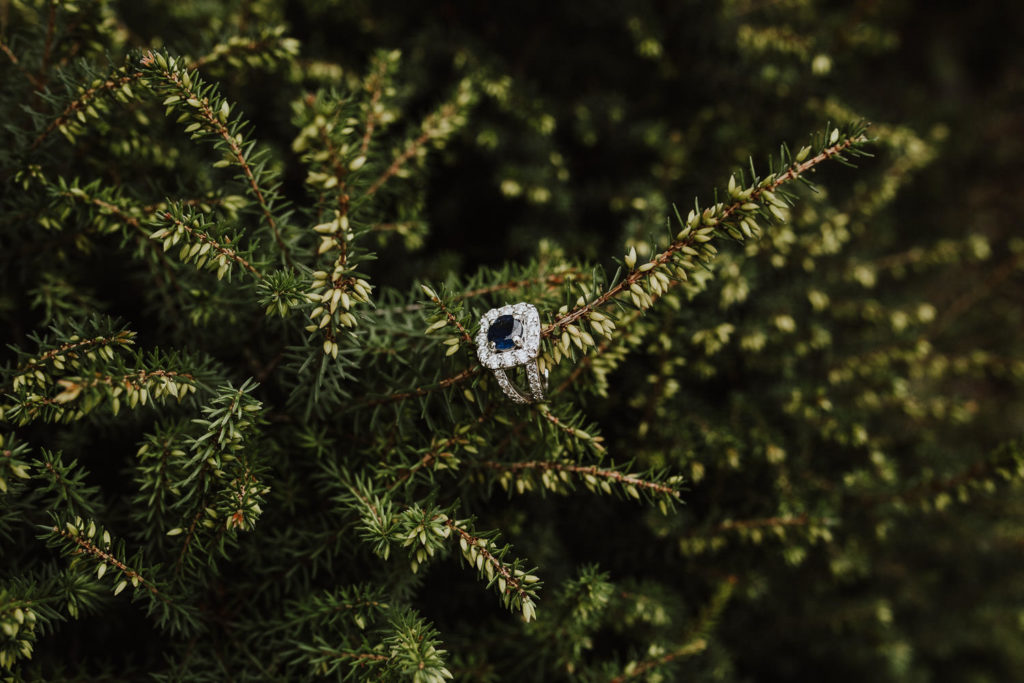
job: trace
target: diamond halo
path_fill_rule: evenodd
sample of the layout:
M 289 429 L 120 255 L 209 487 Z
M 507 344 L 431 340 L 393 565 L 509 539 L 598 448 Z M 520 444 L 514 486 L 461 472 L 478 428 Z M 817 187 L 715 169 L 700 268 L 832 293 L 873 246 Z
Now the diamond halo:
M 478 358 L 483 366 L 491 370 L 516 367 L 535 359 L 539 355 L 541 330 L 539 314 L 536 308 L 530 304 L 521 302 L 489 310 L 481 319 L 480 328 L 476 337 Z M 498 318 L 505 315 L 510 315 L 522 325 L 523 333 L 522 343 L 519 348 L 503 351 L 492 350 L 488 342 L 488 333 L 491 326 Z

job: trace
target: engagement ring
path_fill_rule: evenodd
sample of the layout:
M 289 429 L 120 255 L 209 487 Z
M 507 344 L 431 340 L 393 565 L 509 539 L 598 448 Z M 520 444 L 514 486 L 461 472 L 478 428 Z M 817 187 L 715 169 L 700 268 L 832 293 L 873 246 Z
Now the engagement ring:
M 547 382 L 547 372 L 540 373 L 536 359 L 539 354 L 541 325 L 538 311 L 532 304 L 517 303 L 489 310 L 481 319 L 477 340 L 477 355 L 482 365 L 492 371 L 499 385 L 508 397 L 515 402 L 524 404 L 543 401 Z M 510 381 L 505 370 L 524 366 L 529 390 L 524 391 Z

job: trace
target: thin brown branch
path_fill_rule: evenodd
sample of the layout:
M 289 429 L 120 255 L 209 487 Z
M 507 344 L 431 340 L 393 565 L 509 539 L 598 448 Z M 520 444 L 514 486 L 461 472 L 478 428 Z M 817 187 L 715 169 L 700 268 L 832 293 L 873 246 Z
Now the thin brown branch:
M 537 407 L 537 412 L 545 419 L 560 430 L 576 439 L 584 439 L 577 431 L 577 429 L 561 421 L 557 416 L 553 415 L 545 405 L 541 404 Z M 594 445 L 597 450 L 602 451 L 606 450 L 600 444 L 595 442 Z
M 588 317 L 591 312 L 601 308 L 642 279 L 655 272 L 657 267 L 668 263 L 675 254 L 695 241 L 696 230 L 683 239 L 673 242 L 665 251 L 655 256 L 651 261 L 656 267 L 645 271 L 634 270 L 617 284 L 592 301 L 569 312 L 543 329 L 542 336 L 549 336 L 558 330 L 582 318 Z M 863 134 L 839 142 L 825 149 L 815 156 L 791 167 L 767 185 L 752 192 L 749 198 L 738 200 L 725 207 L 719 221 L 726 219 L 747 203 L 758 198 L 766 191 L 773 191 L 782 185 L 795 179 L 829 158 L 836 156 L 856 144 L 865 140 Z
M 67 529 L 54 526 L 51 531 L 74 542 L 78 547 L 78 552 L 89 555 L 118 570 L 126 579 L 143 586 L 154 595 L 165 602 L 170 602 L 155 586 L 136 571 L 132 569 L 110 553 L 100 548 L 94 543 L 78 534 L 73 534 Z
M 478 374 L 481 370 L 481 366 L 475 366 L 466 369 L 459 373 L 441 380 L 435 384 L 368 400 L 359 404 L 359 407 L 367 407 L 397 402 L 411 398 L 425 395 L 434 391 L 440 390 L 461 382 Z
M 171 222 L 176 226 L 181 228 L 187 232 L 193 237 L 199 241 L 210 245 L 212 250 L 234 261 L 239 264 L 259 279 L 263 279 L 262 274 L 258 270 L 231 248 L 222 245 L 211 237 L 209 234 L 194 227 L 176 218 L 169 212 L 164 212 L 163 218 Z
M 495 572 L 505 579 L 507 592 L 514 592 L 525 602 L 530 599 L 529 593 L 524 589 L 522 580 L 512 574 L 499 558 L 491 553 L 480 543 L 480 539 L 473 536 L 456 524 L 452 519 L 448 518 L 443 523 L 449 528 L 457 533 L 470 547 L 475 547 L 477 552 L 483 557 L 485 561 L 493 567 Z
M 142 71 L 131 71 L 117 78 L 109 78 L 101 83 L 86 90 L 66 107 L 63 112 L 48 125 L 32 143 L 28 149 L 34 150 L 55 130 L 61 127 L 80 111 L 87 108 L 91 100 L 105 92 L 120 88 L 141 78 Z
M 529 461 L 509 463 L 503 463 L 492 461 L 478 461 L 480 466 L 500 471 L 540 470 L 544 471 L 567 472 L 584 476 L 588 475 L 601 479 L 609 480 L 622 485 L 628 485 L 649 490 L 657 493 L 679 497 L 679 492 L 674 488 L 668 485 L 643 479 L 614 470 L 595 466 L 585 466 L 549 461 Z
M 366 198 L 372 196 L 392 177 L 399 172 L 406 162 L 416 154 L 419 148 L 423 146 L 431 137 L 430 131 L 423 131 L 416 139 L 409 143 L 405 150 L 393 160 L 391 164 L 371 185 L 365 193 Z
M 610 679 L 610 683 L 620 683 L 643 676 L 650 669 L 669 663 L 673 660 L 703 652 L 707 647 L 707 640 L 703 638 L 698 638 L 691 641 L 682 647 L 659 657 L 641 662 L 628 672 Z
M 280 250 L 288 267 L 293 265 L 290 252 L 281 235 L 279 228 L 264 194 L 247 159 L 240 143 L 212 109 L 207 98 L 203 98 L 198 109 L 202 118 L 212 132 L 218 135 L 224 140 L 246 179 Z M 197 99 L 191 88 L 186 86 L 177 72 L 161 69 L 162 75 L 179 89 L 185 99 Z M 149 66 L 157 63 L 153 53 L 149 52 L 142 60 L 142 65 Z
M 98 373 L 92 378 L 81 382 L 81 387 L 90 387 L 104 384 L 112 387 L 122 385 L 129 389 L 140 389 L 150 379 L 155 377 L 160 378 L 185 379 L 195 383 L 195 377 L 188 373 L 160 370 L 151 371 L 139 370 L 139 371 L 122 375 L 118 377 Z
M 23 364 L 16 370 L 16 374 L 21 374 L 34 366 L 45 362 L 57 356 L 71 353 L 84 347 L 115 343 L 127 344 L 134 343 L 134 333 L 123 331 L 112 337 L 96 337 L 63 344 L 42 354 L 37 358 L 31 358 Z
M 45 83 L 36 76 L 23 67 L 15 53 L 11 50 L 7 44 L 0 42 L 0 50 L 8 57 L 11 62 L 18 70 L 32 85 L 37 91 L 41 90 L 45 87 Z

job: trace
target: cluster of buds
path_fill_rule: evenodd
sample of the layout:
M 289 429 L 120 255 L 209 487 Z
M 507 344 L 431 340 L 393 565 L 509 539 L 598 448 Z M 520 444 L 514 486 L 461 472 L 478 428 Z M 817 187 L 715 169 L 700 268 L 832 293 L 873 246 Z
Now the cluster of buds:
M 321 236 L 321 241 L 316 255 L 322 255 L 334 249 L 342 249 L 345 244 L 353 239 L 353 233 L 350 228 L 348 215 L 336 209 L 332 220 L 314 226 L 313 230 Z
M 558 325 L 552 341 L 552 359 L 555 365 L 560 363 L 563 357 L 570 357 L 573 346 L 582 353 L 587 353 L 589 349 L 598 347 L 595 334 L 612 340 L 616 324 L 612 316 L 595 310 L 591 312 L 589 316 L 577 319 L 575 323 L 566 323 Z M 576 301 L 576 309 L 582 308 L 587 305 L 587 296 L 581 294 Z M 557 311 L 558 318 L 565 318 L 569 313 L 569 306 L 563 305 Z
M 167 209 L 158 213 L 156 219 L 165 222 L 164 226 L 157 229 L 149 235 L 150 239 L 161 243 L 164 251 L 168 251 L 182 243 L 177 257 L 184 263 L 194 262 L 195 268 L 215 271 L 218 280 L 229 274 L 233 266 L 238 265 L 259 278 L 260 274 L 252 264 L 232 243 L 232 236 L 223 232 L 224 228 L 216 221 L 208 221 L 205 215 L 185 205 L 172 203 Z M 214 238 L 214 232 L 222 233 Z
M 35 634 L 36 614 L 27 606 L 18 606 L 16 602 L 12 602 L 10 608 L 0 615 L 0 627 L 7 641 L 0 651 L 0 668 L 8 669 L 20 658 L 31 659 Z
M 230 482 L 224 494 L 228 508 L 224 518 L 225 528 L 230 531 L 235 529 L 247 531 L 252 529 L 262 512 L 261 503 L 270 491 L 270 487 L 260 482 L 252 472 L 247 470 Z
M 373 288 L 371 284 L 351 274 L 343 254 L 335 261 L 333 270 L 317 270 L 313 272 L 308 298 L 317 305 L 308 315 L 315 323 L 306 328 L 307 333 L 327 329 L 327 338 L 324 342 L 324 352 L 335 358 L 338 354 L 338 345 L 334 338 L 333 322 L 349 329 L 356 327 L 356 318 L 350 311 L 353 305 L 360 303 L 369 303 Z M 348 217 L 337 211 L 335 220 L 313 227 L 318 232 L 325 235 L 318 253 L 325 253 L 351 238 L 351 233 L 348 229 Z
M 408 528 L 402 539 L 402 546 L 407 548 L 414 545 L 418 545 L 414 551 L 410 551 L 412 555 L 410 562 L 412 571 L 416 573 L 419 567 L 435 554 L 449 537 L 451 530 L 447 524 L 449 518 L 443 514 L 430 515 L 417 507 L 413 507 L 403 513 L 402 517 Z
M 463 558 L 473 567 L 497 590 L 505 606 L 513 610 L 519 610 L 525 623 L 535 619 L 535 598 L 541 586 L 539 577 L 520 568 L 520 560 L 509 563 L 503 559 L 511 548 L 507 545 L 499 547 L 494 541 L 487 538 L 473 536 L 463 528 L 464 521 L 447 520 L 446 525 L 458 534 Z

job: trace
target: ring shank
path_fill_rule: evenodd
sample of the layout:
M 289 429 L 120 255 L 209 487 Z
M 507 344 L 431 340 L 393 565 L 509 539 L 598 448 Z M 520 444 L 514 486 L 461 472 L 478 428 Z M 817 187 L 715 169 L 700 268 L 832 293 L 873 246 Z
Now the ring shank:
M 496 368 L 492 371 L 499 385 L 507 396 L 514 402 L 521 404 L 526 404 L 544 401 L 548 376 L 547 372 L 541 373 L 535 358 L 520 366 L 526 369 L 529 392 L 524 392 L 509 379 L 504 368 Z

